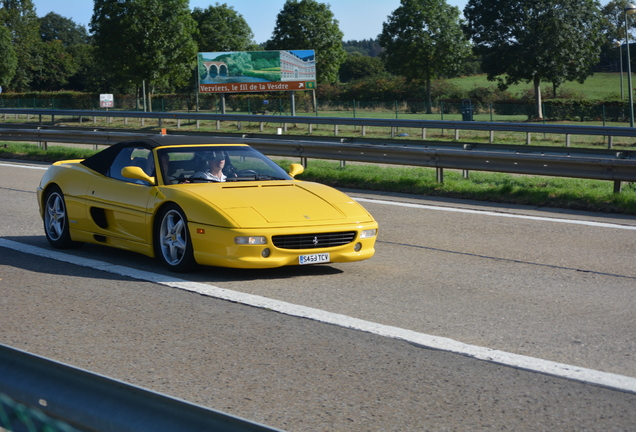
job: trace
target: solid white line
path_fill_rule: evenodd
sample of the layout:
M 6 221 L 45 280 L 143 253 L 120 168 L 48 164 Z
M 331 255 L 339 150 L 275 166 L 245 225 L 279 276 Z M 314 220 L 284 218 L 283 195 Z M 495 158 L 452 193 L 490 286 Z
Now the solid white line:
M 18 164 L 14 164 L 0 163 L 0 166 L 14 167 L 30 169 L 44 170 L 48 169 L 48 165 L 46 166 L 37 166 Z
M 462 213 L 490 216 L 530 220 L 581 225 L 595 227 L 630 230 L 636 230 L 636 226 L 607 223 L 579 220 L 564 219 L 522 215 L 488 211 L 477 210 L 438 206 L 410 203 L 374 199 L 362 198 L 353 198 L 357 201 L 378 204 L 421 209 Z
M 396 327 L 384 325 L 304 306 L 297 305 L 260 296 L 238 292 L 213 286 L 103 262 L 70 255 L 52 250 L 24 244 L 0 238 L 0 246 L 22 252 L 132 278 L 192 292 L 224 300 L 274 311 L 292 316 L 305 318 L 408 342 L 423 347 L 455 353 L 481 360 L 530 371 L 602 386 L 622 391 L 636 393 L 636 378 L 530 357 L 463 343 L 452 339 L 430 335 Z

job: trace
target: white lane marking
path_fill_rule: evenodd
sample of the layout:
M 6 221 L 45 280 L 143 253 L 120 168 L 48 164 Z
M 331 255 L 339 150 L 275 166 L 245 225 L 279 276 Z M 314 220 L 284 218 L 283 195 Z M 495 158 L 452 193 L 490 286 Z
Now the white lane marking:
M 636 378 L 590 369 L 463 343 L 452 339 L 430 335 L 397 327 L 384 325 L 317 309 L 293 304 L 260 296 L 238 292 L 209 285 L 93 260 L 0 238 L 0 246 L 21 252 L 56 260 L 170 287 L 197 293 L 215 298 L 274 311 L 292 316 L 305 318 L 408 342 L 422 347 L 445 351 L 467 356 L 481 360 L 521 369 L 602 386 L 622 391 L 636 393 Z
M 29 169 L 44 170 L 48 169 L 48 165 L 46 166 L 34 166 L 30 165 L 14 164 L 0 163 L 0 166 L 4 166 L 11 167 L 17 168 L 16 167 Z
M 514 214 L 481 210 L 464 209 L 460 208 L 437 206 L 421 204 L 363 198 L 354 197 L 355 201 L 412 208 L 432 210 L 453 212 L 482 215 L 530 220 L 547 222 L 551 222 L 571 224 L 606 228 L 630 230 L 636 230 L 636 226 L 625 225 L 590 221 L 580 220 L 564 219 Z

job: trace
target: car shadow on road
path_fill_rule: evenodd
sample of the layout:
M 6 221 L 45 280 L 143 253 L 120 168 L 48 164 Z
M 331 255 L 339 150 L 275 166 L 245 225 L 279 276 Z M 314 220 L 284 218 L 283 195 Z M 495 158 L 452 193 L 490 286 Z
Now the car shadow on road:
M 84 244 L 77 248 L 62 250 L 55 249 L 50 246 L 44 236 L 10 236 L 3 239 L 24 245 L 28 248 L 33 248 L 31 252 L 6 248 L 0 243 L 0 265 L 8 265 L 30 271 L 43 273 L 117 280 L 126 280 L 130 278 L 106 271 L 97 270 L 93 267 L 69 263 L 60 264 L 64 257 L 74 257 L 85 260 L 93 260 L 108 265 L 126 267 L 140 271 L 153 273 L 194 282 L 210 283 L 286 279 L 301 277 L 309 277 L 331 275 L 343 273 L 341 269 L 328 264 L 301 266 L 291 266 L 269 269 L 241 269 L 201 266 L 195 266 L 191 272 L 185 273 L 174 273 L 161 266 L 157 260 L 137 253 L 100 245 Z M 46 257 L 52 253 L 53 257 Z M 57 255 L 62 259 L 55 259 Z

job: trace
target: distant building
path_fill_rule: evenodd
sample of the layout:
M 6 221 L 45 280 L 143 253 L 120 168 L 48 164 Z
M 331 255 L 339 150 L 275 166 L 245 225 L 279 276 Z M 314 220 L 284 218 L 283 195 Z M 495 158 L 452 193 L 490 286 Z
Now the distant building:
M 280 51 L 281 75 L 281 81 L 312 81 L 316 79 L 315 55 L 310 56 L 305 58 L 301 58 L 289 51 Z

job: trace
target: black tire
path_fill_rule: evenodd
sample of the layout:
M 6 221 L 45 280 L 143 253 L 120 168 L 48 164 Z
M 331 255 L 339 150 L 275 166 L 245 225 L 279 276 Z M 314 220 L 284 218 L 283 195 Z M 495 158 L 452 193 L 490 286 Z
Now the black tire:
M 54 248 L 65 249 L 76 247 L 81 243 L 72 241 L 70 236 L 68 214 L 65 201 L 64 196 L 60 188 L 56 186 L 53 186 L 47 191 L 44 202 L 44 228 L 47 239 Z
M 154 243 L 155 255 L 162 265 L 175 272 L 186 272 L 191 270 L 195 264 L 192 243 L 189 235 L 187 219 L 180 207 L 175 204 L 167 204 L 159 213 L 157 217 L 154 232 Z

